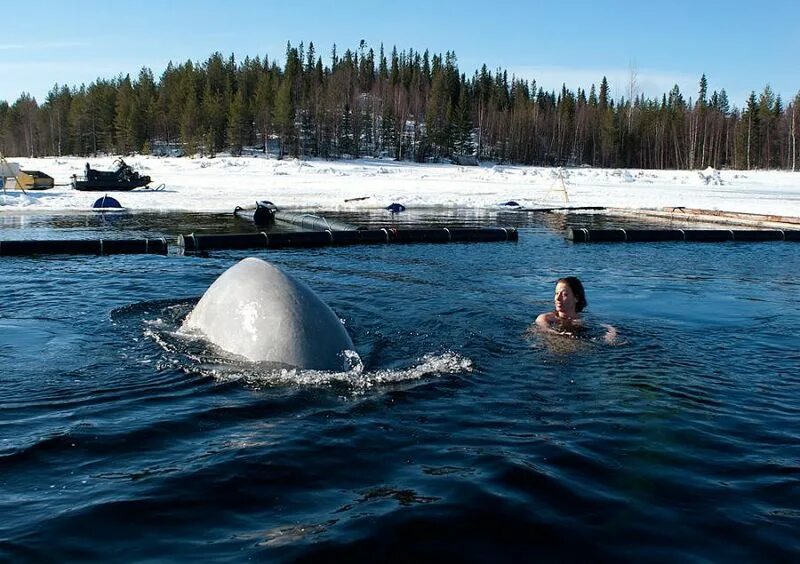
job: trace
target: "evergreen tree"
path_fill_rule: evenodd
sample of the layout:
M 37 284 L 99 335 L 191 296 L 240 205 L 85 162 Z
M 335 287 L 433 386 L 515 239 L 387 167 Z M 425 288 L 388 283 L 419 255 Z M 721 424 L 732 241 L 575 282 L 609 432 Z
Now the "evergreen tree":
M 154 135 L 155 127 L 154 123 L 155 119 L 155 109 L 157 89 L 151 69 L 147 68 L 141 68 L 137 81 L 133 86 L 135 100 L 133 112 L 133 144 L 135 149 L 139 150 L 144 148 L 145 143 L 149 144 Z
M 136 133 L 135 129 L 136 111 L 136 102 L 134 93 L 129 76 L 126 76 L 121 82 L 118 88 L 116 100 L 116 112 L 114 123 L 116 138 L 116 151 L 125 154 L 129 153 L 136 148 Z
M 280 150 L 279 157 L 282 157 L 295 147 L 295 135 L 294 130 L 295 110 L 292 93 L 292 82 L 284 77 L 278 89 L 275 104 L 275 125 L 280 138 Z
M 230 148 L 233 155 L 241 155 L 245 142 L 249 119 L 243 95 L 243 91 L 240 88 L 235 94 L 229 109 L 228 114 L 227 144 Z
M 458 70 L 456 54 L 393 49 L 387 58 L 382 45 L 377 55 L 363 40 L 340 56 L 334 45 L 329 67 L 318 55 L 314 43 L 287 44 L 285 69 L 267 59 L 245 57 L 241 62 L 214 52 L 204 63 L 169 64 L 158 80 L 144 67 L 134 81 L 128 76 L 97 80 L 80 88 L 53 87 L 41 106 L 28 94 L 11 104 L 0 101 L 0 149 L 9 154 L 84 154 L 140 151 L 152 144 L 186 143 L 189 154 L 200 147 L 212 154 L 229 146 L 235 152 L 257 143 L 267 149 L 269 138 L 280 138 L 282 154 L 320 156 L 390 154 L 400 159 L 422 159 L 474 153 L 476 143 L 478 156 L 524 163 L 590 162 L 596 166 L 665 167 L 796 167 L 797 100 L 787 104 L 768 86 L 757 96 L 752 93 L 741 112 L 733 106 L 724 90 L 709 92 L 706 76 L 701 76 L 696 100 L 687 102 L 677 87 L 652 99 L 630 89 L 627 98 L 613 99 L 605 76 L 598 88 L 570 90 L 565 84 L 559 91 L 546 92 L 536 84 L 509 75 L 502 67 L 491 73 L 485 65 L 468 80 Z
M 47 96 L 45 104 L 48 110 L 48 118 L 50 146 L 48 153 L 54 155 L 61 156 L 64 151 L 68 150 L 68 142 L 67 137 L 69 129 L 68 119 L 69 111 L 72 101 L 72 94 L 69 88 L 65 86 L 60 87 L 56 84 Z M 7 103 L 4 107 L 8 108 Z
M 212 85 L 212 81 L 207 79 L 203 90 L 201 106 L 202 108 L 202 117 L 201 124 L 203 152 L 211 156 L 223 148 L 223 143 L 221 139 L 226 123 L 223 107 L 224 91 L 219 89 L 215 91 Z
M 340 120 L 339 134 L 337 139 L 338 155 L 347 158 L 353 158 L 355 151 L 353 136 L 352 114 L 349 106 L 346 102 L 343 109 Z
M 746 139 L 745 146 L 745 159 L 747 171 L 755 165 L 757 166 L 757 162 L 753 157 L 753 152 L 752 147 L 756 144 L 753 140 L 758 138 L 759 124 L 758 106 L 754 90 L 751 92 L 746 104 L 746 108 L 743 117 L 745 124 Z
M 457 132 L 455 142 L 456 152 L 461 155 L 470 156 L 474 155 L 474 148 L 472 139 L 473 127 L 472 121 L 470 115 L 470 108 L 466 85 L 460 89 L 459 99 L 456 112 L 457 118 Z
M 188 74 L 184 79 L 182 89 L 184 98 L 180 120 L 180 132 L 181 138 L 186 148 L 187 155 L 196 153 L 199 144 L 202 140 L 202 132 L 199 128 L 200 118 L 200 110 L 192 77 Z
M 607 77 L 603 76 L 600 87 L 599 96 L 599 106 L 601 110 L 607 109 L 610 105 L 609 85 L 608 84 Z
M 379 60 L 378 79 L 383 82 L 389 78 L 389 74 L 387 60 L 384 53 L 384 47 L 382 42 L 380 46 L 379 56 Z
M 790 132 L 791 144 L 791 152 L 790 161 L 792 173 L 797 170 L 797 156 L 798 152 L 797 145 L 797 127 L 798 129 L 797 120 L 798 109 L 800 106 L 800 92 L 799 90 L 790 107 L 791 111 L 791 128 Z
M 80 89 L 76 90 L 73 102 L 70 106 L 69 112 L 67 120 L 69 129 L 70 153 L 83 156 L 89 154 L 91 150 L 90 138 L 91 120 L 89 115 L 87 95 L 85 86 L 81 85 Z
M 775 137 L 774 133 L 775 125 L 775 119 L 774 108 L 776 101 L 776 97 L 769 84 L 767 84 L 759 97 L 757 114 L 758 116 L 758 133 L 759 145 L 761 149 L 759 157 L 759 161 L 763 167 L 770 168 L 774 165 L 773 161 L 775 152 Z
M 260 132 L 265 154 L 268 149 L 269 134 L 272 130 L 273 124 L 273 114 L 275 102 L 274 80 L 273 80 L 274 72 L 264 72 L 260 75 L 256 90 L 254 104 L 255 123 L 259 132 Z

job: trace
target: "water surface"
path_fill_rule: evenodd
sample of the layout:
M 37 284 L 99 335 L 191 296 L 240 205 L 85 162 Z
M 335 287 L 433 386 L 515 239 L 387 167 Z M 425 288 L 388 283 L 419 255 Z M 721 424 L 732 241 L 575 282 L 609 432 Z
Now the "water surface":
M 470 561 L 584 557 L 629 560 L 793 560 L 800 550 L 800 355 L 796 333 L 800 317 L 796 276 L 800 248 L 789 243 L 572 245 L 557 231 L 573 218 L 510 214 L 431 214 L 406 220 L 409 224 L 516 225 L 521 229 L 519 243 L 378 246 L 213 253 L 209 256 L 0 257 L 0 558 L 13 561 L 70 560 L 383 560 L 446 557 Z M 249 254 L 272 261 L 311 286 L 345 322 L 363 365 L 341 374 L 269 370 L 175 333 L 200 294 L 226 269 Z M 95 216 L 2 218 L 2 238 L 169 236 L 203 229 L 236 232 L 250 227 L 224 215 L 155 216 L 133 213 L 109 225 Z M 611 323 L 619 329 L 623 344 L 609 347 L 598 340 L 545 340 L 526 331 L 537 314 L 550 308 L 554 281 L 567 273 L 580 276 L 587 288 L 589 321 Z M 354 217 L 372 225 L 401 220 L 376 214 Z M 608 219 L 582 217 L 571 223 L 600 225 Z

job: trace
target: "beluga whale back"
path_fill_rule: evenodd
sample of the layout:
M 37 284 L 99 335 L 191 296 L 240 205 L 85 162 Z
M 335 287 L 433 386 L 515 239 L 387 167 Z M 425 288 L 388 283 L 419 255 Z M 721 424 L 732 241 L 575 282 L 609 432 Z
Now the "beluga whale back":
M 225 350 L 253 361 L 267 361 L 304 369 L 338 371 L 347 370 L 345 351 L 355 350 L 352 341 L 336 314 L 307 286 L 268 262 L 251 256 L 239 262 L 223 273 L 207 290 L 183 323 L 183 328 L 202 332 L 210 341 Z

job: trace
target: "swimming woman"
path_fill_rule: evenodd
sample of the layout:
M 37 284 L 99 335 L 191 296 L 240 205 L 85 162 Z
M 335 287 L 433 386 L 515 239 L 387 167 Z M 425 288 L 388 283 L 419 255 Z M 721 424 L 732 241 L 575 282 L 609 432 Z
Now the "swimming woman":
M 572 337 L 577 337 L 586 331 L 586 326 L 580 314 L 588 304 L 583 285 L 577 277 L 569 276 L 559 279 L 556 284 L 554 299 L 555 311 L 540 314 L 536 320 L 536 326 L 543 332 Z M 612 326 L 605 324 L 601 324 L 606 330 L 603 340 L 607 343 L 614 343 L 617 335 L 616 329 Z

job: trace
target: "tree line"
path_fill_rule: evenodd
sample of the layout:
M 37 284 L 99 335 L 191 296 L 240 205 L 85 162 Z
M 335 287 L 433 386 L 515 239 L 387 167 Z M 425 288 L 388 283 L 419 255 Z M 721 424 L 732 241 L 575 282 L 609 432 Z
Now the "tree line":
M 9 156 L 81 155 L 147 153 L 179 148 L 182 153 L 212 155 L 226 150 L 234 154 L 256 147 L 279 156 L 335 158 L 378 156 L 422 162 L 442 160 L 495 160 L 524 164 L 673 169 L 722 168 L 749 169 L 760 168 L 796 170 L 799 92 L 787 105 L 768 85 L 757 95 L 753 90 L 741 109 L 731 105 L 725 90 L 708 92 L 706 76 L 701 76 L 694 101 L 675 86 L 659 98 L 647 98 L 638 91 L 633 70 L 626 96 L 613 100 L 606 77 L 587 89 L 546 91 L 535 83 L 484 66 L 470 77 L 459 71 L 455 53 L 435 54 L 409 50 L 376 53 L 363 42 L 340 54 L 334 44 L 326 65 L 312 43 L 287 46 L 283 68 L 267 57 L 244 58 L 241 62 L 214 52 L 205 62 L 170 63 L 157 81 L 148 67 L 132 79 L 128 74 L 75 87 L 55 85 L 42 103 L 24 93 L 12 104 L 0 101 L 0 152 Z

